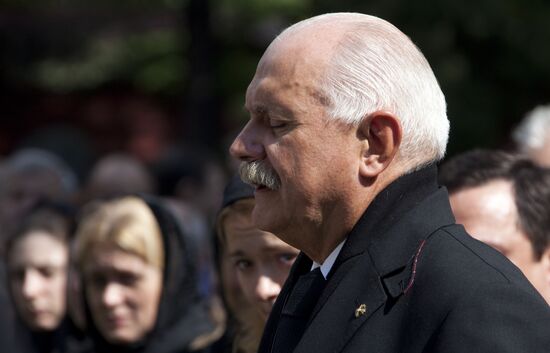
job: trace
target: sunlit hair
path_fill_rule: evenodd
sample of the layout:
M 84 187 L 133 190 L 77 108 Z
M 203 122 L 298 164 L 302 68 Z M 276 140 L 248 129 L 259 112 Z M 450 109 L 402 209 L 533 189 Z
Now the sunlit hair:
M 550 104 L 548 105 L 544 105 L 538 106 L 529 112 L 518 126 L 513 132 L 512 136 L 515 143 L 520 151 L 526 153 L 530 150 L 535 150 L 543 147 L 550 132 Z
M 224 227 L 225 221 L 228 217 L 233 216 L 247 217 L 250 218 L 255 204 L 254 198 L 245 198 L 237 201 L 222 209 L 218 217 L 216 226 L 218 238 L 222 246 L 226 246 L 226 237 Z
M 164 269 L 164 253 L 162 237 L 158 223 L 151 210 L 144 201 L 136 197 L 126 197 L 94 205 L 85 213 L 80 221 L 77 229 L 75 250 L 77 263 L 81 270 L 91 260 L 90 256 L 95 249 L 105 246 L 113 246 L 119 249 L 139 256 L 147 263 L 160 269 Z
M 355 13 L 337 13 L 317 16 L 298 23 L 285 30 L 273 43 L 282 40 L 311 25 L 340 24 L 345 25 L 346 30 L 335 48 L 326 73 L 322 75 L 322 81 L 319 88 L 328 108 L 328 114 L 331 118 L 340 120 L 350 124 L 357 124 L 373 112 L 383 110 L 394 114 L 399 118 L 403 131 L 403 137 L 398 155 L 401 159 L 404 172 L 417 169 L 429 163 L 443 158 L 448 140 L 449 122 L 447 118 L 445 98 L 429 64 L 421 52 L 409 38 L 393 25 L 376 17 Z

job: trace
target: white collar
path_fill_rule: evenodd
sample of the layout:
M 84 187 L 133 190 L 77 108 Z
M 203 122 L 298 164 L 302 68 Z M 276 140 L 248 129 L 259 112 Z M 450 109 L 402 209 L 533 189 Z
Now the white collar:
M 322 265 L 316 262 L 313 262 L 311 269 L 312 270 L 313 270 L 319 267 L 321 268 L 321 271 L 325 279 L 326 279 L 334 264 L 334 263 L 347 239 L 346 237 L 338 246 L 337 246 L 325 260 Z

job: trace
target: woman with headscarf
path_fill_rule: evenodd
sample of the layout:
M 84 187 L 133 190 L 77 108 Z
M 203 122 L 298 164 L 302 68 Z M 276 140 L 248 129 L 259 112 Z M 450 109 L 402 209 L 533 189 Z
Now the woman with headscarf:
M 274 303 L 277 298 L 299 251 L 287 244 L 271 233 L 263 231 L 254 226 L 252 219 L 252 211 L 254 207 L 254 188 L 242 182 L 237 175 L 229 182 L 224 191 L 223 203 L 217 219 L 217 230 L 219 250 L 219 267 L 223 294 L 229 313 L 229 328 L 226 334 L 225 350 L 234 353 L 256 353 L 258 348 L 265 324 Z
M 100 203 L 86 213 L 79 223 L 76 235 L 76 259 L 82 278 L 85 309 L 89 334 L 93 343 L 93 352 L 100 353 L 174 353 L 203 351 L 207 350 L 210 342 L 218 338 L 207 307 L 197 292 L 196 260 L 183 235 L 177 220 L 158 200 L 131 196 Z
M 17 352 L 63 353 L 68 351 L 68 342 L 79 344 L 79 332 L 67 313 L 67 290 L 70 238 L 72 227 L 72 213 L 70 208 L 63 204 L 39 203 L 22 218 L 17 230 L 8 241 L 7 252 L 8 283 L 17 316 L 14 328 L 14 338 L 18 346 Z

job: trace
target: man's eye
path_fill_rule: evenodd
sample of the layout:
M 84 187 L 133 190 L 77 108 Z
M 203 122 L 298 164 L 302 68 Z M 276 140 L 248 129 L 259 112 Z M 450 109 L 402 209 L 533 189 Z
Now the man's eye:
M 282 123 L 278 124 L 272 124 L 269 126 L 273 129 L 281 129 L 286 127 L 286 124 Z
M 282 121 L 272 120 L 270 120 L 269 124 L 271 129 L 278 129 L 285 128 L 287 125 L 287 123 Z

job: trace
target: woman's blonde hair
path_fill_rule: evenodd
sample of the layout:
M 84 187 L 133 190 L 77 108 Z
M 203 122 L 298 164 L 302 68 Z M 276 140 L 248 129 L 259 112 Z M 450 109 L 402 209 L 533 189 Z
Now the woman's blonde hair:
M 129 196 L 89 206 L 80 220 L 76 233 L 75 255 L 77 263 L 81 270 L 88 261 L 93 250 L 105 245 L 112 246 L 141 257 L 145 262 L 160 269 L 164 269 L 164 251 L 161 231 L 158 223 L 152 211 L 141 198 Z
M 255 204 L 254 198 L 243 198 L 229 205 L 222 209 L 218 216 L 217 222 L 216 226 L 217 230 L 218 239 L 223 247 L 227 246 L 226 245 L 225 224 L 226 219 L 230 216 L 239 215 L 245 217 L 251 217 L 252 212 Z

